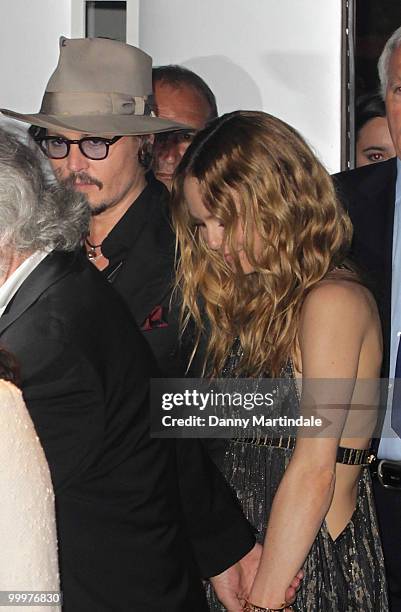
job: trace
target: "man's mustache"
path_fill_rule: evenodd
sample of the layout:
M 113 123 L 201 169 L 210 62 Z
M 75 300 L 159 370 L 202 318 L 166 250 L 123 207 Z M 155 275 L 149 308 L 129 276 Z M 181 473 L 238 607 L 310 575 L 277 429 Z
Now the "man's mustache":
M 67 178 L 62 178 L 58 177 L 60 181 L 65 187 L 69 189 L 73 189 L 76 184 L 78 179 L 81 182 L 94 185 L 101 189 L 103 188 L 103 183 L 95 178 L 84 172 L 71 172 Z

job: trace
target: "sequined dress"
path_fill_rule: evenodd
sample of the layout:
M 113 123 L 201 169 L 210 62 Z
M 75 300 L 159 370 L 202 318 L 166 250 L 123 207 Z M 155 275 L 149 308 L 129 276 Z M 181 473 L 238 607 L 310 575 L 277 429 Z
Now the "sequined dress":
M 0 590 L 3 596 L 1 602 L 0 610 L 5 612 L 14 611 L 23 607 L 24 612 L 60 612 L 61 606 L 57 605 L 60 590 L 58 568 L 56 525 L 53 488 L 46 459 L 20 391 L 10 383 L 0 379 L 0 493 L 1 497 L 0 514 Z M 31 606 L 22 599 L 21 591 L 34 593 Z M 7 591 L 17 593 L 14 603 L 6 593 Z
M 376 518 L 369 467 L 362 467 L 358 488 L 356 508 L 350 520 L 339 536 L 333 541 L 324 521 L 313 544 L 303 567 L 305 574 L 293 608 L 295 612 L 385 612 L 389 610 L 387 595 L 383 556 Z M 223 453 L 215 454 L 213 458 L 235 491 L 247 518 L 256 527 L 258 540 L 262 545 L 273 499 L 293 451 L 288 449 L 253 444 L 237 438 L 224 441 Z M 283 370 L 281 377 L 288 380 L 288 392 L 284 401 L 278 405 L 274 403 L 274 416 L 296 416 L 299 404 L 292 367 L 289 363 Z M 223 372 L 223 377 L 232 377 L 240 356 L 240 348 L 237 342 Z M 207 592 L 210 609 L 217 612 L 225 610 L 215 597 L 209 584 Z

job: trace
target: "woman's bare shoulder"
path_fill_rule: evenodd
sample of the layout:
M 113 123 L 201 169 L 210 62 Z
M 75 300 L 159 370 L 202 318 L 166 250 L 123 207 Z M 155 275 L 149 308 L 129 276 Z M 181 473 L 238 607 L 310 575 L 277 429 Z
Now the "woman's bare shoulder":
M 356 375 L 360 359 L 362 353 L 369 352 L 375 372 L 381 360 L 381 327 L 375 300 L 367 288 L 358 282 L 341 279 L 328 279 L 319 283 L 310 291 L 303 304 L 298 335 L 303 371 L 306 376 L 315 377 L 326 376 L 330 373 L 337 378 L 350 378 Z
M 316 284 L 306 297 L 303 306 L 303 316 L 310 314 L 314 316 L 320 316 L 326 319 L 333 317 L 337 319 L 345 317 L 348 321 L 357 319 L 360 325 L 364 323 L 369 324 L 378 318 L 378 313 L 376 303 L 374 298 L 370 291 L 363 285 L 352 278 L 346 278 L 342 277 L 336 278 L 331 277 L 323 280 Z

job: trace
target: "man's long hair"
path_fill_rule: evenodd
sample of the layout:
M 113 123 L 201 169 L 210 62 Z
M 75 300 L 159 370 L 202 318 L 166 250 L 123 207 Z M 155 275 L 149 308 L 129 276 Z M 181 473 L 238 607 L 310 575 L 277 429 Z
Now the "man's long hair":
M 84 196 L 77 194 L 58 185 L 54 179 L 49 179 L 43 169 L 40 155 L 35 145 L 29 146 L 8 130 L 0 128 L 0 255 L 10 249 L 19 252 L 33 252 L 39 249 L 55 249 L 68 251 L 75 250 L 79 245 L 83 237 L 87 234 L 90 215 L 89 207 Z
M 331 179 L 300 135 L 292 128 L 278 119 L 262 112 L 239 111 L 225 115 L 197 134 L 178 167 L 173 189 L 172 210 L 178 245 L 177 283 L 182 292 L 183 300 L 181 323 L 183 330 L 192 317 L 197 327 L 196 346 L 205 327 L 201 303 L 208 319 L 208 345 L 204 369 L 212 376 L 220 375 L 235 338 L 239 336 L 243 351 L 237 374 L 256 376 L 267 373 L 277 377 L 289 358 L 294 356 L 300 312 L 307 293 L 332 270 L 343 262 L 351 242 L 352 232 L 351 222 L 337 200 Z M 183 189 L 185 177 L 193 177 L 198 181 L 203 204 L 224 225 L 224 250 L 230 252 L 235 264 L 235 270 L 230 269 L 221 253 L 209 248 L 190 216 Z M 244 252 L 255 271 L 250 274 L 243 274 L 235 247 L 235 235 L 240 222 L 244 232 Z M 262 245 L 261 254 L 255 254 L 254 243 L 255 232 L 259 235 Z

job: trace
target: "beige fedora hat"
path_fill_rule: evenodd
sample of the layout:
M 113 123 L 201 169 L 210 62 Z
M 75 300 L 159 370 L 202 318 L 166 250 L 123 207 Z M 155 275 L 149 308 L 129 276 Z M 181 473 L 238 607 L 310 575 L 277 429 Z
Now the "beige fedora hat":
M 72 39 L 60 37 L 60 54 L 58 64 L 47 85 L 39 114 L 24 114 L 5 109 L 0 109 L 3 114 L 14 119 L 45 128 L 58 128 L 105 136 L 149 134 L 187 128 L 187 126 L 154 116 L 149 105 L 149 98 L 152 94 L 152 58 L 136 47 L 113 40 L 98 38 Z

